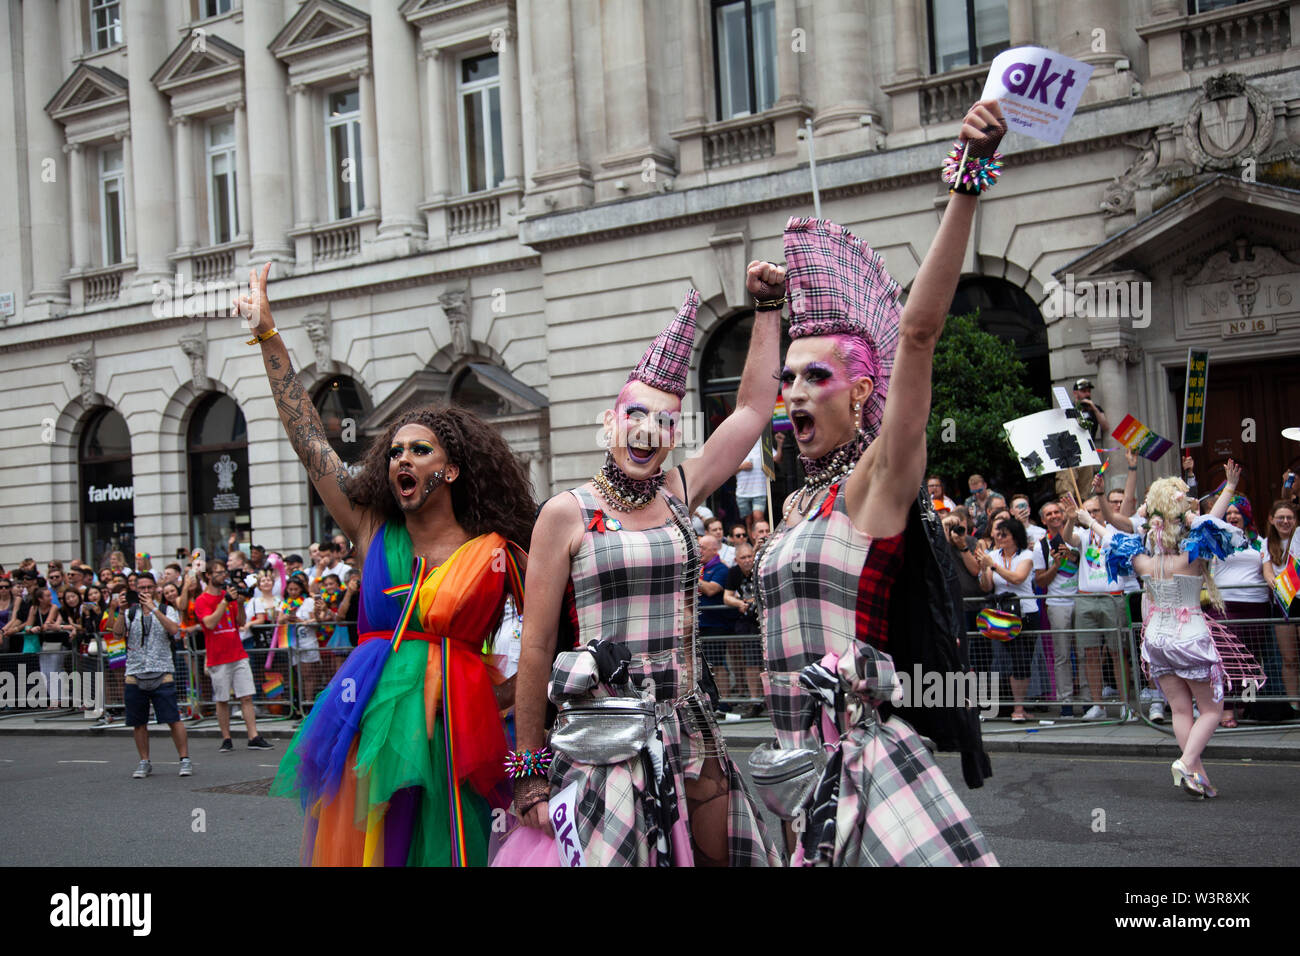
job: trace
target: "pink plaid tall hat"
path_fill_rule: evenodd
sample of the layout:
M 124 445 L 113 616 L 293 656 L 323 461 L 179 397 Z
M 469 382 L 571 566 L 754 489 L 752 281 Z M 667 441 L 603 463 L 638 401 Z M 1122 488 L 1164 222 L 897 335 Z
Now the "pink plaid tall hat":
M 897 346 L 900 316 L 899 285 L 885 270 L 883 259 L 863 241 L 838 224 L 822 219 L 791 217 L 784 231 L 786 286 L 792 315 L 789 331 L 791 338 L 840 334 L 854 335 L 865 340 L 871 353 L 870 374 L 874 387 L 863 408 L 863 426 L 873 438 L 880 429 Z
M 700 293 L 692 288 L 688 292 L 681 308 L 669 326 L 658 335 L 647 349 L 638 364 L 628 377 L 628 382 L 636 380 L 683 399 L 686 393 L 688 373 L 696 328 L 696 315 L 700 300 Z

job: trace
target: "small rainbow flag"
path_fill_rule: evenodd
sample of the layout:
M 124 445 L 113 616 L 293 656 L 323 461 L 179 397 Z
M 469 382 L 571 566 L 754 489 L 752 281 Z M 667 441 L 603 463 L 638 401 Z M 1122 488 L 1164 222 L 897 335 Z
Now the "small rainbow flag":
M 267 672 L 262 683 L 263 696 L 267 698 L 273 698 L 282 694 L 284 690 L 284 678 L 277 672 Z
M 1275 577 L 1273 584 L 1277 597 L 1284 611 L 1288 613 L 1300 589 L 1300 558 L 1292 558 L 1287 567 Z
M 1107 460 L 1103 462 L 1098 472 L 1099 475 L 1104 475 L 1110 466 L 1110 461 L 1108 457 Z
M 273 666 L 276 650 L 284 650 L 290 648 L 290 626 L 287 615 L 282 615 L 282 622 L 275 625 L 267 657 L 263 668 L 268 669 Z
M 772 425 L 773 431 L 792 431 L 793 427 L 788 415 L 783 396 L 779 395 L 775 405 L 772 417 Z
M 104 644 L 108 666 L 113 669 L 125 667 L 127 655 L 126 639 L 106 634 Z
M 1112 436 L 1128 449 L 1132 450 L 1149 460 L 1156 461 L 1172 447 L 1172 442 L 1160 436 L 1131 415 L 1126 415 L 1116 428 L 1112 430 Z
M 1006 641 L 1013 640 L 1020 632 L 1023 623 L 1018 615 L 1000 611 L 995 609 L 985 608 L 978 613 L 976 619 L 977 629 L 981 635 L 991 640 Z

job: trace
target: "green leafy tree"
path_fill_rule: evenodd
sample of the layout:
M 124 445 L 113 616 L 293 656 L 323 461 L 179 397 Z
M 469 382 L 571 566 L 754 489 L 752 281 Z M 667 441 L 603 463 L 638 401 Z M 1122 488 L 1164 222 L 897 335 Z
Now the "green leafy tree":
M 1016 357 L 1014 344 L 979 329 L 976 315 L 949 316 L 936 349 L 933 366 L 931 415 L 927 428 L 928 473 L 942 476 L 950 496 L 960 504 L 967 494 L 967 479 L 972 472 L 984 475 L 991 487 L 1009 493 L 1028 484 L 1002 428 L 1003 423 L 1047 408 L 1048 404 L 1025 387 L 1025 365 Z

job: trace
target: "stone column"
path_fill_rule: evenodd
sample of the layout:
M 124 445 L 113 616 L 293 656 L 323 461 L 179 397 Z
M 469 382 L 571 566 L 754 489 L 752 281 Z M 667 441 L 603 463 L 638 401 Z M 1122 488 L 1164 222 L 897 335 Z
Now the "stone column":
M 1115 410 L 1107 415 L 1112 428 L 1116 426 L 1125 413 L 1121 410 L 1130 408 L 1128 392 L 1128 366 L 1140 364 L 1144 351 L 1138 346 L 1122 345 L 1093 348 L 1082 349 L 1085 360 L 1098 366 L 1097 384 L 1099 393 L 1094 399 L 1105 408 Z
M 536 127 L 535 123 L 536 99 L 532 84 L 532 78 L 534 74 L 532 49 L 532 28 L 536 9 L 531 0 L 516 0 L 516 12 L 518 31 L 517 49 L 520 79 L 522 172 L 525 189 L 530 183 L 536 160 Z
M 125 233 L 124 254 L 127 259 L 137 256 L 137 221 L 135 200 L 135 163 L 132 137 L 128 131 L 115 136 L 122 149 L 123 173 L 123 187 L 122 194 L 123 200 Z M 168 275 L 170 278 L 170 262 Z
M 312 93 L 310 87 L 297 83 L 288 89 L 294 99 L 294 166 L 295 206 L 294 229 L 300 229 L 315 223 L 317 215 L 314 190 L 314 147 L 316 141 L 312 119 Z
M 235 237 L 237 241 L 245 241 L 250 237 L 252 227 L 250 162 L 247 111 L 243 100 L 233 106 L 236 149 L 236 201 L 238 221 L 238 229 Z
M 376 142 L 383 140 L 384 150 L 377 153 L 378 195 L 371 196 L 367 182 L 366 204 L 371 207 L 377 204 L 383 216 L 378 229 L 379 238 L 424 235 L 424 225 L 418 207 L 422 190 L 419 156 L 421 135 L 418 65 L 415 33 L 400 11 L 398 3 L 382 2 L 370 4 L 374 88 L 372 94 L 379 104 Z
M 520 99 L 517 43 L 518 35 L 509 25 L 504 25 L 499 53 L 500 101 L 502 131 L 504 187 L 515 188 L 521 186 L 522 160 L 520 154 Z
M 440 51 L 436 48 L 425 51 L 427 143 L 426 151 L 429 165 L 430 199 L 442 198 L 448 195 L 447 128 L 448 119 L 444 78 L 445 61 Z
M 66 225 L 69 209 L 69 180 L 65 177 L 68 166 L 63 160 L 63 133 L 61 127 L 44 110 L 45 104 L 61 84 L 59 48 L 60 40 L 57 5 L 52 3 L 29 3 L 23 5 L 22 26 L 25 101 L 27 121 L 26 187 L 29 195 L 31 248 L 36 253 L 32 257 L 32 285 L 27 303 L 69 303 L 69 291 L 62 277 L 70 268 L 70 236 Z M 48 317 L 52 312 L 37 310 L 39 314 L 27 317 Z M 81 156 L 77 152 L 72 158 L 79 163 Z
M 870 48 L 867 14 L 864 7 L 856 0 L 824 0 L 818 6 L 818 14 L 810 46 L 817 72 L 817 110 L 813 121 L 818 132 L 852 131 L 860 128 L 860 117 L 873 112 L 868 94 L 873 83 L 868 52 Z
M 174 250 L 176 238 L 175 195 L 172 144 L 167 125 L 169 106 L 167 99 L 152 83 L 151 76 L 170 51 L 173 44 L 168 34 L 164 0 L 135 0 L 124 17 L 123 27 L 127 49 L 131 134 L 138 148 L 128 175 L 134 186 L 134 197 L 128 208 L 134 208 L 136 223 L 147 227 L 137 232 L 127 228 L 128 243 L 134 233 L 138 268 L 132 285 L 150 288 L 154 281 L 170 278 L 171 266 L 168 256 Z
M 683 100 L 683 126 L 689 128 L 706 124 L 709 115 L 704 98 L 705 87 L 701 53 L 701 28 L 698 0 L 679 0 L 678 16 L 682 57 L 682 68 L 681 85 Z M 786 90 L 782 74 L 780 88 L 783 97 Z M 780 0 L 778 0 L 778 35 L 780 32 Z
M 256 260 L 276 259 L 285 262 L 293 262 L 293 246 L 287 234 L 294 223 L 294 186 L 289 159 L 291 153 L 289 109 L 285 94 L 285 68 L 268 48 L 268 44 L 285 24 L 284 4 L 272 2 L 243 3 L 245 93 L 249 176 L 241 186 L 251 194 L 250 221 L 241 225 L 241 230 L 252 233 L 253 241 L 250 257 Z
M 800 54 L 793 49 L 793 31 L 798 27 L 797 18 L 796 0 L 776 0 L 775 19 L 778 90 L 777 106 L 793 105 L 802 101 L 799 67 Z
M 378 126 L 376 104 L 375 86 L 370 69 L 360 69 L 351 75 L 357 79 L 360 105 L 362 153 L 361 160 L 361 177 L 363 197 L 362 212 L 382 211 L 383 204 L 380 193 L 384 179 L 379 168 L 381 161 L 378 148 Z
M 1034 35 L 1032 4 L 1031 0 L 1011 0 L 1008 4 L 1010 46 L 1014 47 L 1032 44 Z
M 197 248 L 197 194 L 194 174 L 193 155 L 193 130 L 188 116 L 177 116 L 169 120 L 173 127 L 175 142 L 175 175 L 178 221 L 178 244 L 177 251 L 188 252 Z
M 643 17 L 640 0 L 607 0 L 602 5 L 602 37 L 605 87 L 604 91 L 606 146 L 608 153 L 619 155 L 645 145 L 649 139 L 650 108 Z
M 570 0 L 547 0 L 545 12 L 535 23 L 534 42 L 535 84 L 537 108 L 538 150 L 537 168 L 533 180 L 547 207 L 579 205 L 590 201 L 592 195 L 589 169 L 582 163 L 579 141 Z
M 85 151 L 80 143 L 68 143 L 62 149 L 68 157 L 68 179 L 72 260 L 72 271 L 77 272 L 90 268 L 90 234 Z
M 915 0 L 893 0 L 895 67 L 894 79 L 900 81 L 919 78 L 921 74 L 917 48 L 917 13 Z

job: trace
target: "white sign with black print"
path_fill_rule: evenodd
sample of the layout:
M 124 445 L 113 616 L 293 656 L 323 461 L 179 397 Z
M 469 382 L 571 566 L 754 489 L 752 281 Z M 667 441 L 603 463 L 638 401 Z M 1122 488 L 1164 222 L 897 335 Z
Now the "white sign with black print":
M 1033 478 L 1071 468 L 1100 465 L 1100 458 L 1091 437 L 1081 424 L 1074 409 L 1054 408 L 1004 423 L 1003 427 L 1026 478 Z

